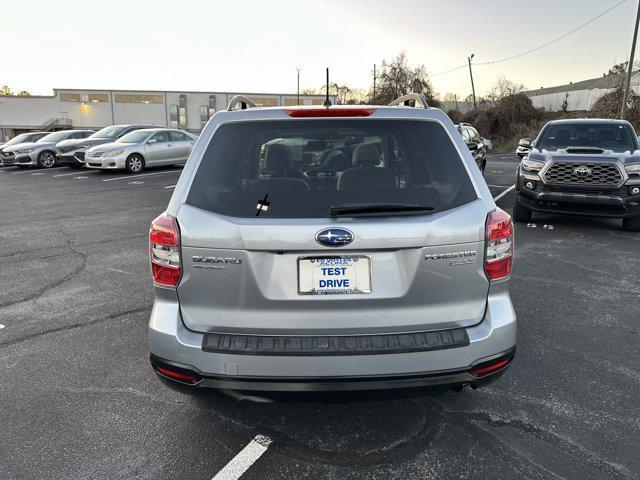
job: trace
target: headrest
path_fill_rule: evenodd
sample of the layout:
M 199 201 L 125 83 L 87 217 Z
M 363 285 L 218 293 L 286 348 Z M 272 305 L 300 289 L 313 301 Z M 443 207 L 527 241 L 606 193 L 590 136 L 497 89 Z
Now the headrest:
M 326 167 L 338 171 L 343 171 L 351 166 L 346 156 L 342 151 L 338 150 L 334 150 L 328 153 L 324 163 Z
M 285 171 L 293 166 L 293 157 L 288 147 L 281 144 L 272 144 L 266 149 L 265 167 L 268 172 L 281 171 Z
M 355 149 L 353 153 L 353 163 L 355 166 L 366 167 L 370 167 L 378 165 L 379 161 L 379 157 L 378 152 L 374 145 L 370 144 L 359 144 Z

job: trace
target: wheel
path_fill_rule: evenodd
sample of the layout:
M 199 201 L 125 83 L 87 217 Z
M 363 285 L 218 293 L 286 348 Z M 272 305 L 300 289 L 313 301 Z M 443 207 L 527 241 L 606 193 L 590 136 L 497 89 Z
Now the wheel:
M 137 154 L 133 154 L 127 158 L 126 163 L 126 170 L 128 173 L 135 174 L 142 172 L 145 166 L 145 163 L 143 157 Z
M 639 232 L 640 230 L 640 216 L 634 216 L 636 217 L 632 217 L 623 219 L 622 225 L 624 230 L 632 232 Z
M 44 168 L 50 168 L 54 166 L 56 161 L 56 158 L 54 153 L 50 151 L 46 151 L 41 152 L 38 156 L 37 162 L 39 167 Z
M 532 211 L 521 205 L 519 203 L 516 198 L 514 205 L 513 212 L 513 219 L 515 222 L 526 223 L 530 222 L 532 217 Z

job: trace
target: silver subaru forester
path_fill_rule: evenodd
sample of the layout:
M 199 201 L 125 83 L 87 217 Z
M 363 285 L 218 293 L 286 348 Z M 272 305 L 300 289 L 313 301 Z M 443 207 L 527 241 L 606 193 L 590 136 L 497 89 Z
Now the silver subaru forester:
M 149 326 L 151 363 L 158 376 L 171 386 L 192 391 L 204 387 L 253 391 L 299 391 L 366 390 L 407 387 L 461 388 L 490 382 L 502 374 L 515 356 L 516 320 L 508 289 L 513 253 L 513 226 L 509 215 L 497 208 L 478 167 L 451 120 L 440 110 L 428 107 L 421 97 L 412 93 L 386 106 L 351 106 L 254 108 L 249 98 L 233 98 L 228 111 L 217 112 L 206 126 L 189 159 L 165 213 L 153 221 L 150 232 L 150 256 L 156 295 Z

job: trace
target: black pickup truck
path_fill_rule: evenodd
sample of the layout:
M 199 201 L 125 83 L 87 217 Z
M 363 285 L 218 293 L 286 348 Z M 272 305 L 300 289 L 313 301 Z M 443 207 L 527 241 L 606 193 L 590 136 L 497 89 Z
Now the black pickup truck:
M 640 232 L 640 154 L 637 136 L 631 124 L 625 121 L 602 119 L 572 119 L 553 121 L 546 124 L 532 145 L 532 150 L 521 162 L 517 170 L 516 195 L 513 217 L 516 222 L 531 222 L 532 212 L 557 213 L 622 219 L 623 228 L 629 231 Z

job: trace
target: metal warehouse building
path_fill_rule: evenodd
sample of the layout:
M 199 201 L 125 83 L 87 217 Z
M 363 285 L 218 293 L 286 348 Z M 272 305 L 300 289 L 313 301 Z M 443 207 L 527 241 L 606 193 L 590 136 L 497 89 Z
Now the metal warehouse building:
M 297 105 L 298 99 L 297 94 L 273 94 L 220 92 L 145 91 L 117 90 L 55 89 L 52 96 L 0 96 L 0 141 L 10 138 L 21 132 L 32 130 L 52 130 L 72 128 L 98 129 L 109 125 L 139 123 L 178 128 L 197 133 L 201 130 L 216 110 L 226 108 L 230 99 L 235 95 L 239 94 L 247 96 L 257 104 L 264 106 L 282 106 Z M 322 95 L 300 95 L 300 105 L 321 105 L 325 99 Z M 337 100 L 332 95 L 332 101 Z

